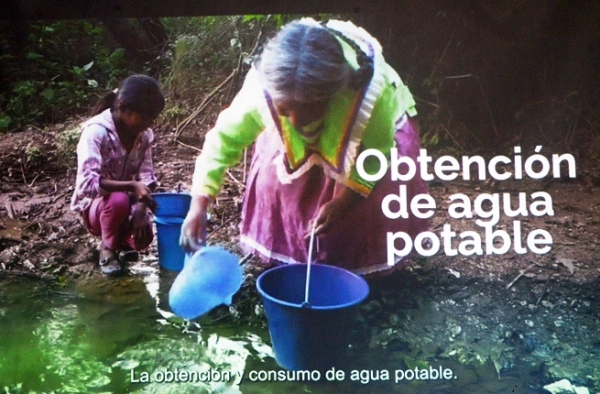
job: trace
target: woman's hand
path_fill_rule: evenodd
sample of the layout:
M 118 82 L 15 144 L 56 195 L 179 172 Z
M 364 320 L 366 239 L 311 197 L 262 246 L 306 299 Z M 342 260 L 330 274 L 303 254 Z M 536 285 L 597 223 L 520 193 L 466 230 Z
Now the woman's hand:
M 210 203 L 210 198 L 206 196 L 193 196 L 190 209 L 182 224 L 180 239 L 180 246 L 188 253 L 194 253 L 206 244 L 207 231 L 208 207 Z
M 151 222 L 147 212 L 147 206 L 141 203 L 134 204 L 131 221 L 133 239 L 137 250 L 139 245 L 148 245 L 152 241 L 153 235 Z
M 315 226 L 315 235 L 327 234 L 335 224 L 342 220 L 345 216 L 349 215 L 354 207 L 362 198 L 361 196 L 349 188 L 345 187 L 344 190 L 330 201 L 321 206 L 311 224 L 310 228 L 312 229 L 313 225 Z M 310 238 L 310 231 L 309 231 L 305 238 Z

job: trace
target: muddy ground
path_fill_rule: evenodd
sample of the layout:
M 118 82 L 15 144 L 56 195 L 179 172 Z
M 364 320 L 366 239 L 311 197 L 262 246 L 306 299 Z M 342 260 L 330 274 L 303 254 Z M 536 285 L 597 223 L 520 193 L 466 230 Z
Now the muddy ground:
M 514 198 L 521 192 L 545 191 L 552 196 L 554 215 L 520 217 L 522 234 L 541 228 L 553 236 L 551 252 L 542 255 L 517 253 L 512 249 L 503 255 L 447 256 L 441 252 L 431 257 L 419 257 L 408 260 L 402 269 L 389 276 L 371 280 L 372 294 L 360 312 L 364 330 L 358 330 L 355 347 L 359 352 L 361 347 L 397 349 L 403 365 L 410 366 L 412 360 L 447 359 L 470 367 L 470 375 L 461 380 L 464 384 L 481 378 L 484 370 L 495 370 L 492 380 L 505 383 L 508 391 L 516 375 L 529 376 L 527 385 L 534 389 L 565 378 L 575 385 L 587 387 L 593 392 L 600 392 L 600 310 L 598 289 L 600 274 L 598 234 L 600 229 L 600 193 L 588 163 L 578 163 L 578 176 L 575 180 L 561 179 L 469 183 L 464 181 L 445 182 L 433 181 L 428 186 L 438 206 L 430 226 L 438 234 L 446 223 L 455 231 L 478 230 L 471 220 L 456 220 L 447 216 L 448 196 L 461 192 L 473 199 L 482 193 L 510 193 Z M 98 240 L 88 235 L 69 208 L 75 175 L 75 160 L 60 150 L 58 134 L 75 127 L 75 121 L 43 130 L 31 128 L 18 133 L 0 135 L 0 280 L 22 277 L 59 283 L 66 280 L 78 280 L 99 275 L 96 249 Z M 158 128 L 154 155 L 155 166 L 161 190 L 189 189 L 194 160 L 202 141 L 192 137 L 177 142 L 169 128 Z M 210 240 L 235 249 L 244 171 L 240 166 L 230 172 L 211 222 Z M 503 218 L 497 228 L 513 233 L 513 219 Z M 252 265 L 247 266 L 250 282 L 262 268 Z M 157 254 L 154 243 L 145 256 Z M 246 286 L 244 291 L 253 292 L 253 286 Z

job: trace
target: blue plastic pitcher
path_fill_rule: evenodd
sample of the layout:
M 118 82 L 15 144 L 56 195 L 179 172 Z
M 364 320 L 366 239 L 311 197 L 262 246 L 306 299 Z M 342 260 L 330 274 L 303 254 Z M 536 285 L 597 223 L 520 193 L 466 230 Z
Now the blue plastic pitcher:
M 219 305 L 230 305 L 234 294 L 240 289 L 243 281 L 243 273 L 238 256 L 218 246 L 207 246 L 186 258 L 185 266 L 173 283 L 169 292 L 169 304 L 175 314 L 189 320 L 194 319 L 208 312 Z
M 276 361 L 282 367 L 289 370 L 324 370 L 340 364 L 349 344 L 359 305 L 369 295 L 369 287 L 366 281 L 361 277 L 341 268 L 316 263 L 311 267 L 309 308 L 301 306 L 305 300 L 305 287 L 307 266 L 303 264 L 292 264 L 267 270 L 257 279 L 257 288 L 262 298 Z

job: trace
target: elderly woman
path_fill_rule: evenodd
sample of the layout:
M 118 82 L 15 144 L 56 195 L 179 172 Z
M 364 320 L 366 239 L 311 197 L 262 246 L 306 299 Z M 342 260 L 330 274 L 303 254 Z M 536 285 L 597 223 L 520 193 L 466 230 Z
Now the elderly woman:
M 366 149 L 378 149 L 388 157 L 392 148 L 415 159 L 419 149 L 415 104 L 412 96 L 397 74 L 384 60 L 379 43 L 367 32 L 351 23 L 332 20 L 325 24 L 306 18 L 288 24 L 270 41 L 247 75 L 243 86 L 229 107 L 220 114 L 214 128 L 207 133 L 203 150 L 196 163 L 192 188 L 192 205 L 182 226 L 181 245 L 188 251 L 196 251 L 206 240 L 207 210 L 219 192 L 226 170 L 241 160 L 243 149 L 255 143 L 242 209 L 241 247 L 270 263 L 296 263 L 308 261 L 308 237 L 313 228 L 316 238 L 315 257 L 318 261 L 365 274 L 390 268 L 386 261 L 386 232 L 404 231 L 413 237 L 427 228 L 427 222 L 417 218 L 390 220 L 381 211 L 382 198 L 391 193 L 398 194 L 399 184 L 406 184 L 408 197 L 428 191 L 420 178 L 404 183 L 392 181 L 388 175 L 376 183 L 361 179 L 355 166 L 358 155 Z M 375 172 L 381 163 L 367 160 L 364 169 Z

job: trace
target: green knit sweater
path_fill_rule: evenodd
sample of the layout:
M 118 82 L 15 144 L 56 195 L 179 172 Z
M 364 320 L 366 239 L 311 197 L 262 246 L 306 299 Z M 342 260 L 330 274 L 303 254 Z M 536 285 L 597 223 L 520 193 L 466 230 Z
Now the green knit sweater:
M 240 161 L 245 148 L 250 146 L 262 132 L 274 133 L 283 141 L 284 153 L 281 162 L 277 163 L 280 183 L 289 183 L 315 165 L 320 165 L 328 175 L 361 194 L 368 195 L 374 184 L 363 179 L 356 172 L 355 161 L 360 152 L 366 149 L 378 149 L 387 156 L 394 145 L 394 134 L 405 115 L 416 116 L 415 102 L 409 90 L 402 82 L 399 75 L 384 61 L 378 41 L 349 22 L 330 21 L 329 25 L 355 41 L 374 58 L 374 75 L 368 87 L 362 93 L 347 88 L 339 92 L 329 102 L 322 129 L 316 141 L 309 141 L 294 128 L 287 118 L 278 116 L 270 102 L 267 92 L 262 88 L 257 70 L 253 68 L 248 72 L 243 86 L 229 107 L 220 114 L 214 127 L 207 133 L 202 152 L 197 160 L 193 180 L 192 194 L 200 194 L 215 197 L 222 186 L 226 170 Z M 339 40 L 350 65 L 357 68 L 355 52 L 343 40 Z M 365 161 L 366 172 L 376 172 L 380 163 L 375 159 Z

